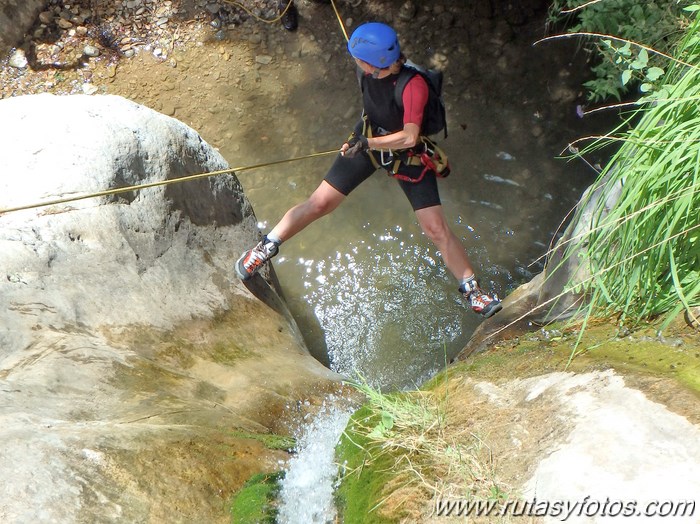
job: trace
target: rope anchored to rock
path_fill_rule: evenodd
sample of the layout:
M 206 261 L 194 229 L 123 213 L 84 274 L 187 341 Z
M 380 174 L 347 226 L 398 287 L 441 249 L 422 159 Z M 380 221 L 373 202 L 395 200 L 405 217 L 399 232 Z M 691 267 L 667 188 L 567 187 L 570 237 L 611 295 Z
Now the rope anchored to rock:
M 338 153 L 337 149 L 309 154 L 287 159 L 246 166 L 230 168 L 216 171 L 196 174 L 160 181 L 111 189 L 75 196 L 56 199 L 47 201 L 0 209 L 0 216 L 8 213 L 66 203 L 93 198 L 108 196 L 155 187 L 190 181 L 227 174 L 234 174 L 240 172 L 312 158 L 325 156 Z

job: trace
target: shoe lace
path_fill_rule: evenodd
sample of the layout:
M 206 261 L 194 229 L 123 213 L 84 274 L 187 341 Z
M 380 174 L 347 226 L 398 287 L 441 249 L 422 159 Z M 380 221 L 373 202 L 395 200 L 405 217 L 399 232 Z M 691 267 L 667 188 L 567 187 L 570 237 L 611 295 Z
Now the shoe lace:
M 276 245 L 272 242 L 265 243 L 261 242 L 251 250 L 247 258 L 243 261 L 243 266 L 248 270 L 254 269 L 260 266 L 269 260 L 274 255 Z

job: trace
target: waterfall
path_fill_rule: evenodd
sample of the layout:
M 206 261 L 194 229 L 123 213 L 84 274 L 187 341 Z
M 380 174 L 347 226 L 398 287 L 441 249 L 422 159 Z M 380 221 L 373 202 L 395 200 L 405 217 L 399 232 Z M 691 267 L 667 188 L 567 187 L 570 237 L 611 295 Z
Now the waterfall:
M 348 403 L 335 397 L 329 397 L 311 423 L 303 427 L 303 434 L 297 439 L 297 454 L 289 461 L 285 476 L 281 483 L 278 523 L 283 524 L 328 524 L 334 522 L 336 515 L 333 498 L 339 468 L 335 460 L 335 447 L 354 409 L 346 405 Z

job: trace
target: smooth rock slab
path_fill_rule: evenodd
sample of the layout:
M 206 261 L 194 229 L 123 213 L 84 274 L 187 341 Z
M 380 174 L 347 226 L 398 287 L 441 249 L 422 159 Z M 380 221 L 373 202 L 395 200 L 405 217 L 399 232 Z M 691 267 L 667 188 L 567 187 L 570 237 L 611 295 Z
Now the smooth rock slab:
M 289 410 L 289 406 L 318 404 L 325 392 L 336 387 L 335 376 L 310 357 L 268 271 L 245 287 L 234 277 L 231 264 L 239 252 L 258 239 L 256 219 L 235 175 L 224 176 L 0 214 L 0 460 L 0 519 L 3 523 L 58 522 L 227 522 L 226 504 L 232 494 L 254 472 L 276 469 L 286 453 L 270 450 L 249 435 L 285 431 L 305 410 Z M 0 158 L 0 210 L 228 168 L 226 161 L 193 130 L 176 120 L 119 97 L 38 95 L 0 100 Z

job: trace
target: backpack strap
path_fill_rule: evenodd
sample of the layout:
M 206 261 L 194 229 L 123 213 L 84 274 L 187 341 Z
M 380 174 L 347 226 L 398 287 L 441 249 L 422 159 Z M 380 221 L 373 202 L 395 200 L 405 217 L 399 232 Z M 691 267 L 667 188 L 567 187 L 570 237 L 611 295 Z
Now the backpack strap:
M 402 98 L 403 92 L 407 85 L 410 80 L 416 75 L 420 74 L 417 70 L 403 66 L 401 70 L 395 86 L 394 95 L 395 101 L 398 107 L 403 111 L 404 107 Z
M 442 87 L 442 73 L 431 70 L 427 70 L 417 65 L 408 59 L 400 72 L 395 87 L 394 96 L 395 102 L 400 109 L 403 110 L 403 93 L 408 83 L 417 75 L 423 77 L 428 89 L 428 100 L 425 107 L 423 123 L 425 126 L 426 110 L 433 127 L 439 123 L 440 127 L 444 134 L 444 139 L 448 136 L 444 102 L 441 95 Z

